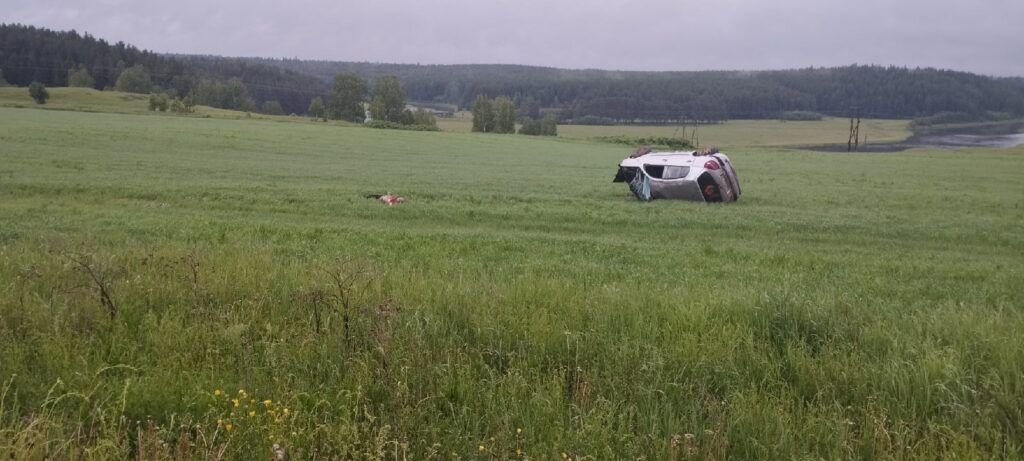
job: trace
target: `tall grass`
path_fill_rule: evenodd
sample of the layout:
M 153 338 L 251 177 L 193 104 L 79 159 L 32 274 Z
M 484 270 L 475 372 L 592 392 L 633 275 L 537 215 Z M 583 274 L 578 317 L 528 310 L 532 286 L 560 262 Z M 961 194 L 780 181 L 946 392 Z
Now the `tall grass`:
M 918 151 L 897 155 L 841 154 L 734 149 L 745 195 L 733 206 L 635 201 L 624 187 L 609 182 L 624 149 L 586 142 L 468 134 L 393 132 L 321 125 L 0 109 L 0 455 L 23 459 L 564 459 L 822 459 L 1013 458 L 1022 456 L 1024 435 L 1023 244 L 1019 228 L 1024 219 L 1024 150 Z M 406 204 L 388 208 L 362 196 L 376 191 L 406 195 Z

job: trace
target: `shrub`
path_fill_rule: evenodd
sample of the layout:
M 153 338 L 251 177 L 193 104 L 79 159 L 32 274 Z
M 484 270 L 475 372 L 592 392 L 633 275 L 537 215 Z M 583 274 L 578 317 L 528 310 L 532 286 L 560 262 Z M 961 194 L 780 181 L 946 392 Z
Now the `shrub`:
M 29 94 L 34 101 L 38 104 L 45 104 L 46 100 L 48 100 L 50 96 L 47 90 L 43 84 L 37 81 L 33 81 L 28 88 Z
M 607 136 L 595 138 L 598 140 L 605 142 L 630 146 L 642 146 L 646 145 L 653 146 L 663 146 L 671 149 L 678 150 L 690 149 L 694 148 L 693 144 L 687 140 L 678 138 L 662 137 L 633 137 L 620 135 L 614 136 Z
M 364 124 L 366 126 L 371 128 L 382 129 L 407 130 L 408 131 L 440 131 L 439 127 L 433 126 L 417 125 L 413 124 L 409 125 L 405 125 L 393 122 L 382 120 L 373 120 Z
M 817 112 L 809 111 L 787 111 L 780 114 L 780 121 L 818 121 L 823 120 L 823 115 Z
M 591 115 L 587 115 L 573 120 L 573 123 L 579 125 L 593 125 L 608 126 L 617 124 L 615 120 L 607 117 L 603 117 Z

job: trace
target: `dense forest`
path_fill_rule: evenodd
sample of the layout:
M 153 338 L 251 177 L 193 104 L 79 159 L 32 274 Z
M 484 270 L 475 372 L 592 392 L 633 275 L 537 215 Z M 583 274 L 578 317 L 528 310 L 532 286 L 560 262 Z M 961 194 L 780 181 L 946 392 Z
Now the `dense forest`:
M 306 113 L 312 98 L 326 95 L 335 76 L 346 71 L 372 82 L 389 75 L 397 76 L 409 100 L 451 108 L 468 109 L 478 97 L 510 96 L 521 115 L 536 118 L 552 112 L 561 120 L 600 120 L 606 122 L 673 123 L 680 120 L 712 122 L 730 119 L 778 118 L 783 112 L 804 111 L 836 116 L 858 115 L 882 118 L 912 118 L 947 112 L 988 116 L 1024 116 L 1024 78 L 995 78 L 947 70 L 870 66 L 744 72 L 734 71 L 665 72 L 577 70 L 511 65 L 416 65 L 155 54 L 120 42 L 114 44 L 74 31 L 60 32 L 23 25 L 0 25 L 0 72 L 9 83 L 24 86 L 35 80 L 49 86 L 67 86 L 69 71 L 81 67 L 91 74 L 90 86 L 100 89 L 112 88 L 123 69 L 142 64 L 156 86 L 180 95 L 197 94 L 200 103 L 247 110 L 269 101 L 277 101 L 285 113 Z
M 774 118 L 786 111 L 812 111 L 834 116 L 861 115 L 870 117 L 911 118 L 942 112 L 960 112 L 974 114 L 989 112 L 1024 114 L 1024 78 L 992 78 L 969 73 L 933 69 L 869 66 L 750 72 L 729 71 L 661 72 L 574 70 L 508 65 L 412 65 L 246 58 L 251 61 L 285 68 L 327 79 L 340 72 L 351 72 L 371 80 L 383 75 L 398 75 L 411 99 L 469 107 L 477 95 L 513 97 L 516 103 L 558 109 L 560 118 L 566 119 L 587 116 L 607 117 L 620 121 L 643 120 L 649 122 L 680 119 L 705 120 Z
M 54 31 L 43 28 L 14 24 L 0 24 L 0 71 L 7 82 L 14 85 L 26 86 L 35 80 L 49 86 L 69 86 L 69 71 L 83 67 L 91 78 L 91 87 L 98 89 L 114 88 L 118 78 L 124 70 L 141 65 L 156 90 L 168 90 L 174 94 L 184 96 L 198 89 L 201 94 L 212 93 L 203 89 L 218 88 L 223 95 L 210 95 L 199 103 L 234 109 L 250 109 L 268 101 L 277 101 L 285 113 L 305 113 L 312 98 L 328 91 L 329 85 L 321 79 L 282 68 L 233 58 L 163 55 L 140 49 L 122 42 L 111 44 L 107 41 L 73 31 Z M 241 98 L 230 98 L 225 95 L 234 89 L 232 79 L 239 79 L 244 86 Z M 231 104 L 222 103 L 231 100 Z

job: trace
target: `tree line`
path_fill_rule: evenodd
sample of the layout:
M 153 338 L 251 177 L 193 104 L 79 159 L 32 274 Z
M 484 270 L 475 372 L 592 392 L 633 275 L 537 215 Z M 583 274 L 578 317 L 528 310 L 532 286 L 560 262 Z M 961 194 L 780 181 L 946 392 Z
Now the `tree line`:
M 805 111 L 834 116 L 860 115 L 883 118 L 913 118 L 941 112 L 985 113 L 996 112 L 1024 115 L 1024 78 L 993 78 L 969 73 L 937 69 L 854 65 L 842 67 L 750 72 L 725 71 L 664 72 L 573 70 L 513 65 L 412 65 L 257 58 L 246 58 L 255 62 L 282 67 L 326 79 L 339 72 L 350 72 L 368 79 L 384 74 L 398 76 L 412 100 L 450 104 L 465 109 L 470 108 L 478 95 L 509 95 L 518 108 L 538 107 L 556 112 L 560 120 L 576 120 L 587 116 L 608 118 L 616 122 L 675 123 L 679 121 L 712 122 L 729 119 L 758 119 L 777 118 L 784 112 Z
M 337 75 L 349 75 L 371 84 L 391 76 L 401 84 L 405 98 L 424 104 L 440 104 L 459 109 L 471 109 L 478 97 L 508 96 L 516 110 L 516 118 L 540 119 L 545 114 L 554 114 L 558 120 L 585 123 L 712 123 L 729 119 L 783 118 L 785 113 L 810 112 L 834 116 L 860 116 L 882 118 L 916 118 L 944 112 L 971 114 L 977 116 L 1024 116 L 1024 78 L 994 78 L 963 72 L 898 67 L 860 66 L 753 72 L 715 71 L 689 72 L 645 72 L 560 69 L 513 65 L 413 65 L 157 54 L 119 42 L 113 44 L 75 31 L 57 31 L 15 24 L 0 24 L 0 79 L 23 87 L 34 81 L 49 86 L 82 86 L 113 90 L 124 73 L 130 72 L 124 86 L 139 92 L 165 92 L 170 99 L 191 97 L 195 103 L 240 110 L 263 110 L 284 113 L 309 113 L 312 100 L 319 95 L 326 110 Z M 400 110 L 383 118 L 393 118 L 404 113 Z

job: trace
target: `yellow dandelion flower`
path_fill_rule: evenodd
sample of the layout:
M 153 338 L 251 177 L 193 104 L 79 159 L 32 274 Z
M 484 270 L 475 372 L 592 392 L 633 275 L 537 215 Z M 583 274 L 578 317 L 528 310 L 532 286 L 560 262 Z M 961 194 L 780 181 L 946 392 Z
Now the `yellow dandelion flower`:
M 561 456 L 563 459 L 567 459 L 568 457 L 568 456 L 564 451 L 563 453 L 562 451 Z
M 239 389 L 238 393 L 239 395 L 244 396 L 246 395 L 246 391 L 243 389 Z
M 485 449 L 484 444 L 483 446 L 482 444 L 478 446 L 478 451 L 482 453 L 483 451 L 484 453 Z
M 283 410 L 283 414 L 286 415 L 290 414 L 289 413 L 289 409 L 288 408 L 284 408 Z
M 233 399 L 231 400 L 234 407 L 238 407 L 239 405 L 239 400 L 237 399 Z
M 250 417 L 254 417 L 256 414 L 256 412 L 251 410 L 251 411 L 248 412 L 248 416 Z
M 517 434 L 521 434 L 522 432 L 522 428 L 517 428 L 516 431 Z
M 223 420 L 221 419 L 217 419 L 217 425 L 220 426 L 223 424 Z
M 222 393 L 223 392 L 219 389 L 215 389 L 213 393 L 214 393 L 215 396 L 220 396 Z
M 294 437 L 298 435 L 297 432 L 294 431 L 290 434 Z
M 261 402 L 265 405 L 263 406 L 270 406 L 272 404 L 272 400 L 268 399 Z
M 231 432 L 233 428 L 233 424 L 229 423 L 228 422 L 225 426 L 225 430 L 228 432 Z
M 519 448 L 517 448 L 516 451 L 517 456 L 521 456 L 522 454 L 522 450 Z

